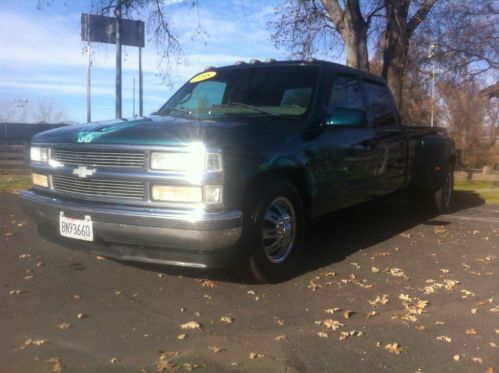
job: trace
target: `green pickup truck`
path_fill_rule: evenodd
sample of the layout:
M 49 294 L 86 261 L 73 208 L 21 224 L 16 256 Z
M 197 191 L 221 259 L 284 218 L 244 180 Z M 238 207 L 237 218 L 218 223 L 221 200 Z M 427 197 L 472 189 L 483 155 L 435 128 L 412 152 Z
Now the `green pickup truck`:
M 308 222 L 321 215 L 400 191 L 406 191 L 411 201 L 439 212 L 448 211 L 452 199 L 455 152 L 454 143 L 441 128 L 403 126 L 387 85 L 381 78 L 334 63 L 312 59 L 304 61 L 252 61 L 219 68 L 209 68 L 189 80 L 155 113 L 148 117 L 99 122 L 62 128 L 41 133 L 33 138 L 31 150 L 33 188 L 21 194 L 24 209 L 38 224 L 40 234 L 62 244 L 115 259 L 199 268 L 235 266 L 252 274 L 259 281 L 280 281 L 289 276 L 298 262 L 302 251 Z

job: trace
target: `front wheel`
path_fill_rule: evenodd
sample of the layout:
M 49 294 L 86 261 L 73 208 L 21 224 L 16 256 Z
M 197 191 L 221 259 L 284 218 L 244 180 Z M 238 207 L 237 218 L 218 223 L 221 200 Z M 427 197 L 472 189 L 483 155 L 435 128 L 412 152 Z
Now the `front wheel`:
M 252 192 L 253 196 L 245 208 L 245 219 L 243 227 L 243 236 L 247 254 L 243 264 L 259 282 L 276 282 L 281 281 L 289 277 L 297 265 L 302 250 L 305 233 L 305 222 L 303 205 L 300 195 L 294 186 L 285 180 L 271 183 L 270 189 L 266 182 L 254 188 Z

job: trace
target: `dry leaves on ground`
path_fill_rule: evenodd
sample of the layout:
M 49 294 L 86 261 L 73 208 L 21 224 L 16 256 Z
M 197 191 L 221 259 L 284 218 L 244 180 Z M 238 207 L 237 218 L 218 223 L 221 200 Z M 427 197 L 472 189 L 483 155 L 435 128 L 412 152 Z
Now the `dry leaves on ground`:
M 362 336 L 365 334 L 361 331 L 352 330 L 350 331 L 343 331 L 342 330 L 341 335 L 339 338 L 340 341 L 343 341 L 347 339 L 351 336 Z
M 337 330 L 341 327 L 345 325 L 336 320 L 328 319 L 325 320 L 321 321 L 315 321 L 315 324 L 325 326 L 326 328 L 334 330 Z
M 70 323 L 64 322 L 58 325 L 57 326 L 58 329 L 65 330 L 70 328 L 73 326 Z
M 285 335 L 281 335 L 276 337 L 275 336 L 275 341 L 282 341 L 286 340 L 287 336 Z
M 198 329 L 199 331 L 202 327 L 202 325 L 201 324 L 194 321 L 192 321 L 182 324 L 179 325 L 181 329 L 186 330 L 193 330 Z
M 330 314 L 334 314 L 336 312 L 340 311 L 340 308 L 334 307 L 336 308 L 325 309 L 324 312 Z
M 209 346 L 211 347 L 207 347 L 215 353 L 217 353 L 221 352 L 226 351 L 226 349 L 215 346 Z
M 252 352 L 250 352 L 249 357 L 250 359 L 263 358 L 264 356 L 264 354 Z
M 28 347 L 31 346 L 40 346 L 44 345 L 47 341 L 42 339 L 34 340 L 30 338 L 31 339 L 27 339 L 23 345 L 15 349 L 17 351 L 23 350 Z
M 200 283 L 202 287 L 207 288 L 214 288 L 218 286 L 218 284 L 214 281 L 206 279 L 198 279 L 200 280 L 195 280 Z
M 220 319 L 221 322 L 227 324 L 232 324 L 234 322 L 234 318 L 233 318 L 229 316 L 222 316 Z
M 313 291 L 317 291 L 315 290 L 319 289 L 323 287 L 321 284 L 317 284 L 317 283 L 313 281 L 315 280 L 311 280 L 308 286 L 306 287 L 312 290 Z
M 388 303 L 389 302 L 389 298 L 387 294 L 383 294 L 382 296 L 375 296 L 377 297 L 373 300 L 369 300 L 368 302 L 371 306 L 376 307 L 380 305 L 384 305 Z
M 452 339 L 450 337 L 442 335 L 443 336 L 437 336 L 436 339 L 442 341 L 444 341 L 448 343 L 452 342 Z
M 324 332 L 320 332 L 322 331 L 315 333 L 321 338 L 328 338 L 328 333 Z
M 25 290 L 17 289 L 9 291 L 9 295 L 18 295 L 22 294 L 26 292 Z
M 390 344 L 386 344 L 384 348 L 389 352 L 393 354 L 398 355 L 400 354 L 402 349 L 400 345 L 397 343 L 394 343 Z
M 63 371 L 64 370 L 64 366 L 61 360 L 57 357 L 58 358 L 51 358 L 45 361 L 47 363 L 52 365 L 52 372 L 55 373 L 59 373 Z

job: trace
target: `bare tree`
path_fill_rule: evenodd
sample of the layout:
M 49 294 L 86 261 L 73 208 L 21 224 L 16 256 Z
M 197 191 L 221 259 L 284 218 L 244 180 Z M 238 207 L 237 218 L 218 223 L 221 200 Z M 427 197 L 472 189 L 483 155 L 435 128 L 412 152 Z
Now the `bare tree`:
M 303 58 L 310 57 L 321 47 L 331 50 L 341 44 L 345 46 L 347 53 L 347 65 L 366 71 L 369 71 L 368 40 L 368 32 L 375 17 L 379 17 L 383 8 L 382 0 L 370 2 L 368 6 L 363 8 L 358 0 L 344 0 L 343 5 L 337 0 L 289 0 L 276 9 L 277 20 L 269 23 L 269 27 L 274 30 L 272 37 L 277 47 L 283 46 L 289 48 L 293 55 Z
M 36 101 L 23 98 L 15 98 L 17 99 L 12 99 L 0 101 L 0 122 L 21 123 L 56 123 L 69 122 L 69 118 L 64 107 L 61 105 L 47 98 Z
M 288 0 L 283 7 L 277 9 L 280 18 L 269 26 L 275 30 L 272 36 L 278 46 L 290 46 L 292 51 L 296 52 L 304 30 L 309 29 L 305 33 L 307 43 L 303 44 L 302 54 L 307 54 L 314 51 L 314 43 L 336 32 L 340 36 L 347 53 L 347 65 L 364 70 L 369 70 L 368 43 L 370 35 L 374 38 L 374 42 L 377 46 L 381 40 L 384 49 L 383 58 L 382 76 L 387 80 L 398 104 L 401 105 L 403 80 L 408 57 L 409 43 L 414 32 L 427 16 L 429 12 L 437 0 L 387 0 L 381 1 L 373 0 L 365 2 L 363 8 L 358 0 L 345 0 L 343 9 L 338 0 Z M 335 45 L 335 39 L 331 37 L 331 45 Z
M 37 102 L 36 108 L 33 109 L 31 115 L 31 121 L 35 123 L 59 123 L 66 122 L 69 120 L 64 108 L 60 105 L 48 99 L 42 99 Z

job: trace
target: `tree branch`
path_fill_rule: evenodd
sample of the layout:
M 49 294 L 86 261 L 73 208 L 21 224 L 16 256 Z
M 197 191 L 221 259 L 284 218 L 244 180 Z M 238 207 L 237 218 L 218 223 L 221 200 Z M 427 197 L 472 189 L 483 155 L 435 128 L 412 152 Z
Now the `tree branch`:
M 424 0 L 415 14 L 407 24 L 407 31 L 410 35 L 426 17 L 433 6 L 438 0 Z

